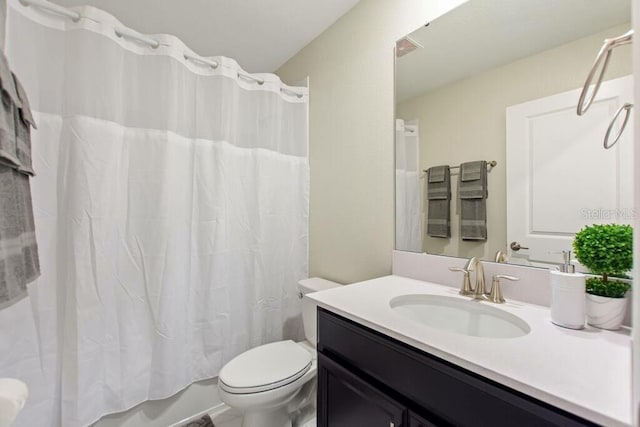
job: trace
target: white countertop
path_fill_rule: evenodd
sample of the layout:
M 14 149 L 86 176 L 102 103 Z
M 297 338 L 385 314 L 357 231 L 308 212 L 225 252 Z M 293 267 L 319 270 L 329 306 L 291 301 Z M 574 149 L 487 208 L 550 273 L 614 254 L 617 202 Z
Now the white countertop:
M 513 301 L 500 305 L 487 302 L 481 302 L 509 312 L 526 321 L 532 329 L 529 334 L 517 338 L 501 339 L 473 337 L 444 332 L 406 318 L 390 308 L 389 301 L 396 296 L 411 294 L 441 295 L 469 299 L 458 295 L 457 289 L 398 276 L 388 276 L 306 295 L 322 307 L 433 355 L 543 401 L 594 422 L 608 426 L 628 426 L 632 425 L 631 408 L 631 339 L 629 330 L 609 331 L 588 327 L 582 330 L 572 330 L 559 327 L 551 323 L 549 308 Z

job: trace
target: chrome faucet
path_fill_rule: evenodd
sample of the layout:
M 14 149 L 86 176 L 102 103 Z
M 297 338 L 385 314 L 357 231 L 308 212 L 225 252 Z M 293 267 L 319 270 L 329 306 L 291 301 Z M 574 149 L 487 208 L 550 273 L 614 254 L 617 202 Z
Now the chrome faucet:
M 449 267 L 449 270 L 463 273 L 463 285 L 458 294 L 468 296 L 472 296 L 474 300 L 488 300 L 494 303 L 504 303 L 505 300 L 502 294 L 500 283 L 500 279 L 504 279 L 517 282 L 519 278 L 512 276 L 498 274 L 493 276 L 491 291 L 487 293 L 485 283 L 485 273 L 481 260 L 476 257 L 471 257 L 463 268 L 457 267 Z M 476 272 L 476 278 L 475 287 L 471 286 L 470 274 L 471 270 Z M 496 255 L 496 263 L 498 258 Z M 499 253 L 505 254 L 500 251 Z
M 498 250 L 495 255 L 495 262 L 498 263 L 507 263 L 508 261 L 508 257 L 506 253 L 500 250 Z
M 487 299 L 486 295 L 485 280 L 485 275 L 483 266 L 480 260 L 476 257 L 472 257 L 467 263 L 464 270 L 471 271 L 476 271 L 476 281 L 472 296 L 476 300 L 483 300 Z

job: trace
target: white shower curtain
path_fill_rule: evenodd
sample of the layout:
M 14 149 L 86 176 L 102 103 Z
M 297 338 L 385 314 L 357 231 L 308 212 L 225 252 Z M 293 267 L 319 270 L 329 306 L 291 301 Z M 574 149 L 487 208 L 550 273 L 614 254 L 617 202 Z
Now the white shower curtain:
M 114 33 L 120 23 L 107 13 L 90 7 L 73 8 L 83 16 L 77 22 L 8 0 L 6 54 L 28 93 L 39 126 L 32 139 L 36 176 L 32 183 L 35 219 L 43 276 L 29 286 L 29 297 L 0 313 L 0 375 L 23 379 L 30 386 L 30 399 L 16 426 L 85 426 L 107 413 L 125 410 L 143 401 L 168 397 L 196 380 L 214 377 L 228 359 L 252 346 L 285 338 L 301 338 L 301 324 L 296 282 L 307 275 L 309 179 L 307 151 L 307 89 L 285 87 L 275 75 L 260 73 L 263 85 L 247 77 L 234 60 L 217 57 L 218 68 L 184 59 L 193 53 L 174 36 L 158 35 L 160 46 L 156 49 Z
M 417 120 L 407 121 L 396 119 L 395 157 L 396 163 L 396 249 L 405 251 L 422 252 L 421 213 L 420 183 L 419 178 L 419 130 Z

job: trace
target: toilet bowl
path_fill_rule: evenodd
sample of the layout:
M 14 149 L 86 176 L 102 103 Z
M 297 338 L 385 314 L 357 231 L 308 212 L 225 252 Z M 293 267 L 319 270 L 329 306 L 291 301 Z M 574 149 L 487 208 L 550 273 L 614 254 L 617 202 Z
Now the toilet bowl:
M 317 372 L 316 337 L 316 304 L 303 298 L 305 294 L 335 287 L 341 285 L 319 278 L 311 278 L 299 281 L 298 287 L 302 304 L 303 320 L 306 340 L 298 343 L 288 340 L 271 343 L 253 348 L 237 356 L 226 364 L 222 369 L 219 376 L 218 385 L 221 401 L 243 414 L 242 427 L 292 427 L 292 414 L 304 406 L 314 401 L 315 391 L 315 379 Z

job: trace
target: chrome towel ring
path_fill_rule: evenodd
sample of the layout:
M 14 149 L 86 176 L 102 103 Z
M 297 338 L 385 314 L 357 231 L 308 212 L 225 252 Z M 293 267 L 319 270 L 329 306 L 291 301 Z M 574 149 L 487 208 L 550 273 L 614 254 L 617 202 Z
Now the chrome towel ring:
M 635 31 L 631 30 L 621 36 L 610 39 L 605 39 L 603 44 L 587 77 L 580 95 L 577 107 L 577 113 L 580 117 L 589 109 L 595 98 L 602 82 L 612 54 L 612 50 L 619 46 L 631 43 L 634 32 Z M 595 76 L 600 69 L 600 71 L 591 94 L 587 96 Z
M 608 127 L 604 139 L 604 149 L 610 149 L 617 143 L 621 136 L 629 120 L 630 116 L 630 112 L 633 107 L 633 104 L 625 103 L 617 110 Z M 624 111 L 625 113 L 624 118 L 621 126 L 618 132 L 612 142 L 609 142 L 609 140 L 613 127 L 617 120 L 620 115 Z

